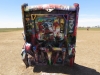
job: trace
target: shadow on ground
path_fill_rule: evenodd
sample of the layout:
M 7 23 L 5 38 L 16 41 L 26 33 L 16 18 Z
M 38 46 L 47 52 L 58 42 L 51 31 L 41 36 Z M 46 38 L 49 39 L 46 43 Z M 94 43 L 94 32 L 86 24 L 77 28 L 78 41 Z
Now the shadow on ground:
M 66 66 L 35 66 L 33 70 L 33 72 L 40 72 L 43 71 L 41 72 L 52 73 L 59 73 L 71 75 L 100 75 L 100 73 L 93 69 L 83 66 L 76 64 L 75 63 L 74 67 L 70 68 L 72 67 Z

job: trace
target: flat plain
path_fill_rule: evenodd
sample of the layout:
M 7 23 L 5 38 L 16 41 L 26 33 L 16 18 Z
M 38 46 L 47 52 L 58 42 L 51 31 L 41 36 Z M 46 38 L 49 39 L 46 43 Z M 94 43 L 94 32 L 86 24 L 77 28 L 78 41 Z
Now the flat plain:
M 12 30 L 14 29 L 4 31 L 4 29 L 0 31 L 0 75 L 100 75 L 100 28 L 98 29 L 91 29 L 91 27 L 89 31 L 88 31 L 85 29 L 78 29 L 77 32 L 76 49 L 76 51 L 75 64 L 73 68 L 72 68 L 68 66 L 40 66 L 30 67 L 26 69 L 24 64 L 21 58 L 21 54 L 20 56 L 22 46 L 23 46 L 24 41 L 21 33 L 22 33 L 23 30 L 22 29 L 18 29 Z

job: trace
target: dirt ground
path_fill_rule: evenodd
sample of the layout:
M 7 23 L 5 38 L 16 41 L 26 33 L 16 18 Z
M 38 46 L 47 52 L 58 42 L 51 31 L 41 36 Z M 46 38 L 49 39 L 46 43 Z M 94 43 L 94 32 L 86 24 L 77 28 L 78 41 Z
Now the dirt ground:
M 71 68 L 68 66 L 40 66 L 30 67 L 26 69 L 24 64 L 21 59 L 21 54 L 20 56 L 22 46 L 24 42 L 23 39 L 22 35 L 21 34 L 22 31 L 20 29 L 19 31 L 7 32 L 0 32 L 0 75 L 100 75 L 100 31 L 93 31 L 89 30 L 91 31 L 83 30 L 78 30 L 77 36 L 76 51 L 75 66 L 72 68 Z

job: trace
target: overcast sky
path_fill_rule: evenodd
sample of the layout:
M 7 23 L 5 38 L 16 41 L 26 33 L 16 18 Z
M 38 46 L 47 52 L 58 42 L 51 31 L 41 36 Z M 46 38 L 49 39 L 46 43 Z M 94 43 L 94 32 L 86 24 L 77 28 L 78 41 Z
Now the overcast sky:
M 80 7 L 79 16 L 79 21 L 78 26 L 82 26 L 86 27 L 89 26 L 93 26 L 100 25 L 100 0 L 0 0 L 0 28 L 10 28 L 23 27 L 22 21 L 21 6 L 23 3 L 28 3 L 28 5 L 32 5 L 43 4 L 60 4 L 69 5 L 73 5 L 75 3 L 79 3 Z

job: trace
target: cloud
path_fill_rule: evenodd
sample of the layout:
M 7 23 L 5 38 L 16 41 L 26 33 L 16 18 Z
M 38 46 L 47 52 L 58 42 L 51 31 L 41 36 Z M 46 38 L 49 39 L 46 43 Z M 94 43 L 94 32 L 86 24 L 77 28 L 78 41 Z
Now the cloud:
M 23 27 L 22 18 L 21 16 L 17 16 L 16 14 L 16 16 L 10 15 L 1 15 L 0 18 L 0 28 L 14 28 Z
M 100 25 L 100 15 L 93 15 L 89 14 L 91 15 L 85 14 L 81 14 L 83 15 L 79 15 L 78 26 L 85 26 L 83 27 L 91 26 L 89 27 Z
M 15 18 L 9 17 L 10 18 L 6 17 L 5 20 L 3 16 L 2 20 L 0 17 L 0 28 L 12 28 L 23 27 L 22 19 L 20 18 L 19 18 L 13 17 Z
M 88 14 L 79 14 L 80 17 L 98 17 L 99 16 L 100 18 L 100 15 Z
M 23 23 L 19 21 L 20 22 L 13 22 L 15 21 L 11 22 L 13 21 L 5 22 L 7 21 L 4 21 L 0 22 L 0 28 L 12 28 L 23 27 Z
M 78 22 L 78 26 L 85 26 L 83 27 L 91 26 L 89 27 L 100 25 L 100 18 L 80 18 Z
M 100 18 L 83 18 L 79 19 L 79 22 L 82 22 L 80 23 L 85 22 L 100 22 Z
M 85 14 L 81 14 L 80 16 L 79 14 L 78 26 L 85 26 L 83 27 L 91 26 L 89 27 L 94 26 L 100 25 L 100 16 L 98 15 L 93 15 L 89 14 L 91 15 Z M 7 18 L 5 20 L 4 16 L 1 20 L 0 18 L 0 28 L 12 28 L 23 27 L 22 19 L 20 16 L 19 18 L 17 17 L 11 18 L 13 17 Z

